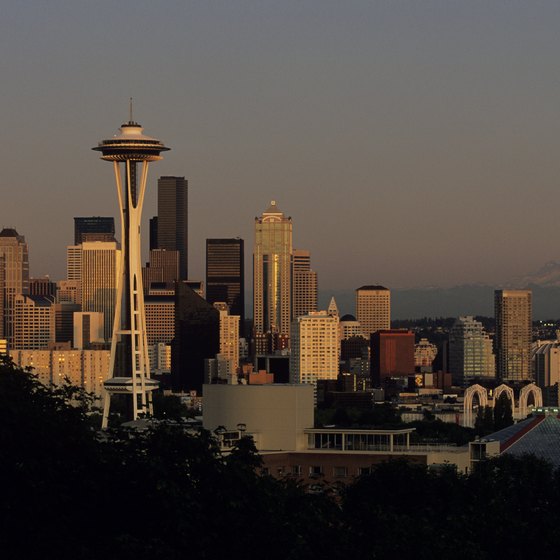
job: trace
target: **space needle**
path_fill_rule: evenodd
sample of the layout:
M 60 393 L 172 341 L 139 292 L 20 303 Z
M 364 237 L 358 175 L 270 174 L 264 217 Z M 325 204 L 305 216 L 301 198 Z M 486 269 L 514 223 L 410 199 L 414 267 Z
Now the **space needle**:
M 101 152 L 101 159 L 113 162 L 121 220 L 121 233 L 122 247 L 117 282 L 117 294 L 111 346 L 109 374 L 104 384 L 105 394 L 102 428 L 107 428 L 112 394 L 130 395 L 132 402 L 128 416 L 133 420 L 153 413 L 151 391 L 157 388 L 159 382 L 151 380 L 146 335 L 146 326 L 142 280 L 140 227 L 149 163 L 162 159 L 161 152 L 169 150 L 162 142 L 144 134 L 142 126 L 133 120 L 131 99 L 129 121 L 121 125 L 119 133 L 109 139 L 101 141 L 93 150 Z

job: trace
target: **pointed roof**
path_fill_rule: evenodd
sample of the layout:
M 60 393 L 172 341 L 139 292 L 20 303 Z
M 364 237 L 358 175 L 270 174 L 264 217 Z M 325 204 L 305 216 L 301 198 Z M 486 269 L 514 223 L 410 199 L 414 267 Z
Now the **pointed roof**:
M 327 311 L 329 315 L 338 317 L 339 316 L 339 312 L 334 296 L 333 296 L 330 301 Z
M 272 200 L 269 207 L 269 208 L 264 212 L 268 214 L 270 213 L 277 214 L 281 214 L 282 212 L 278 207 L 276 201 L 274 200 Z

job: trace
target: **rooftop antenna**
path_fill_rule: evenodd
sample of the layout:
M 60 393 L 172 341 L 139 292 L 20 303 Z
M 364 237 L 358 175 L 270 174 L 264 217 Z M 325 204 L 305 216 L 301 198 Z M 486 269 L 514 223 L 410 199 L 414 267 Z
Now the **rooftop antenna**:
M 133 99 L 131 96 L 129 99 L 129 122 L 132 123 L 133 121 Z

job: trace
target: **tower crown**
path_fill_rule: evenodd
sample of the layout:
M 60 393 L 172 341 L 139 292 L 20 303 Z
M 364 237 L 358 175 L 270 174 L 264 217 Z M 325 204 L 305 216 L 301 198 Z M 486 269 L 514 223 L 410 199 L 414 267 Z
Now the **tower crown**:
M 160 153 L 169 150 L 161 141 L 146 135 L 143 132 L 143 128 L 140 124 L 131 120 L 126 123 L 123 123 L 119 129 L 119 133 L 115 135 L 110 139 L 101 141 L 93 150 L 102 152 L 101 159 L 108 161 L 124 161 L 128 160 L 139 161 L 156 161 L 161 159 Z

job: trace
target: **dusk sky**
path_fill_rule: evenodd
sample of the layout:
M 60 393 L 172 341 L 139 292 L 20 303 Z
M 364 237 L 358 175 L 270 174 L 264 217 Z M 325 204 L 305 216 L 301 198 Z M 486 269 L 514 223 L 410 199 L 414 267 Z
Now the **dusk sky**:
M 310 249 L 321 289 L 353 289 L 363 284 L 380 283 L 392 288 L 477 282 L 497 284 L 531 272 L 551 260 L 560 260 L 559 239 L 560 161 L 560 3 L 532 1 L 278 1 L 95 1 L 4 2 L 0 19 L 1 71 L 0 227 L 14 227 L 29 241 L 31 274 L 65 278 L 65 247 L 73 242 L 73 216 L 116 215 L 117 203 L 111 166 L 90 149 L 100 140 L 111 136 L 128 116 L 128 97 L 134 97 L 134 116 L 146 130 L 173 149 L 151 167 L 144 221 L 156 213 L 156 185 L 159 175 L 185 175 L 189 181 L 190 277 L 203 278 L 205 238 L 242 236 L 246 241 L 246 258 L 250 272 L 254 219 L 273 201 L 294 220 L 294 248 Z M 147 247 L 148 229 L 144 228 L 143 243 Z

